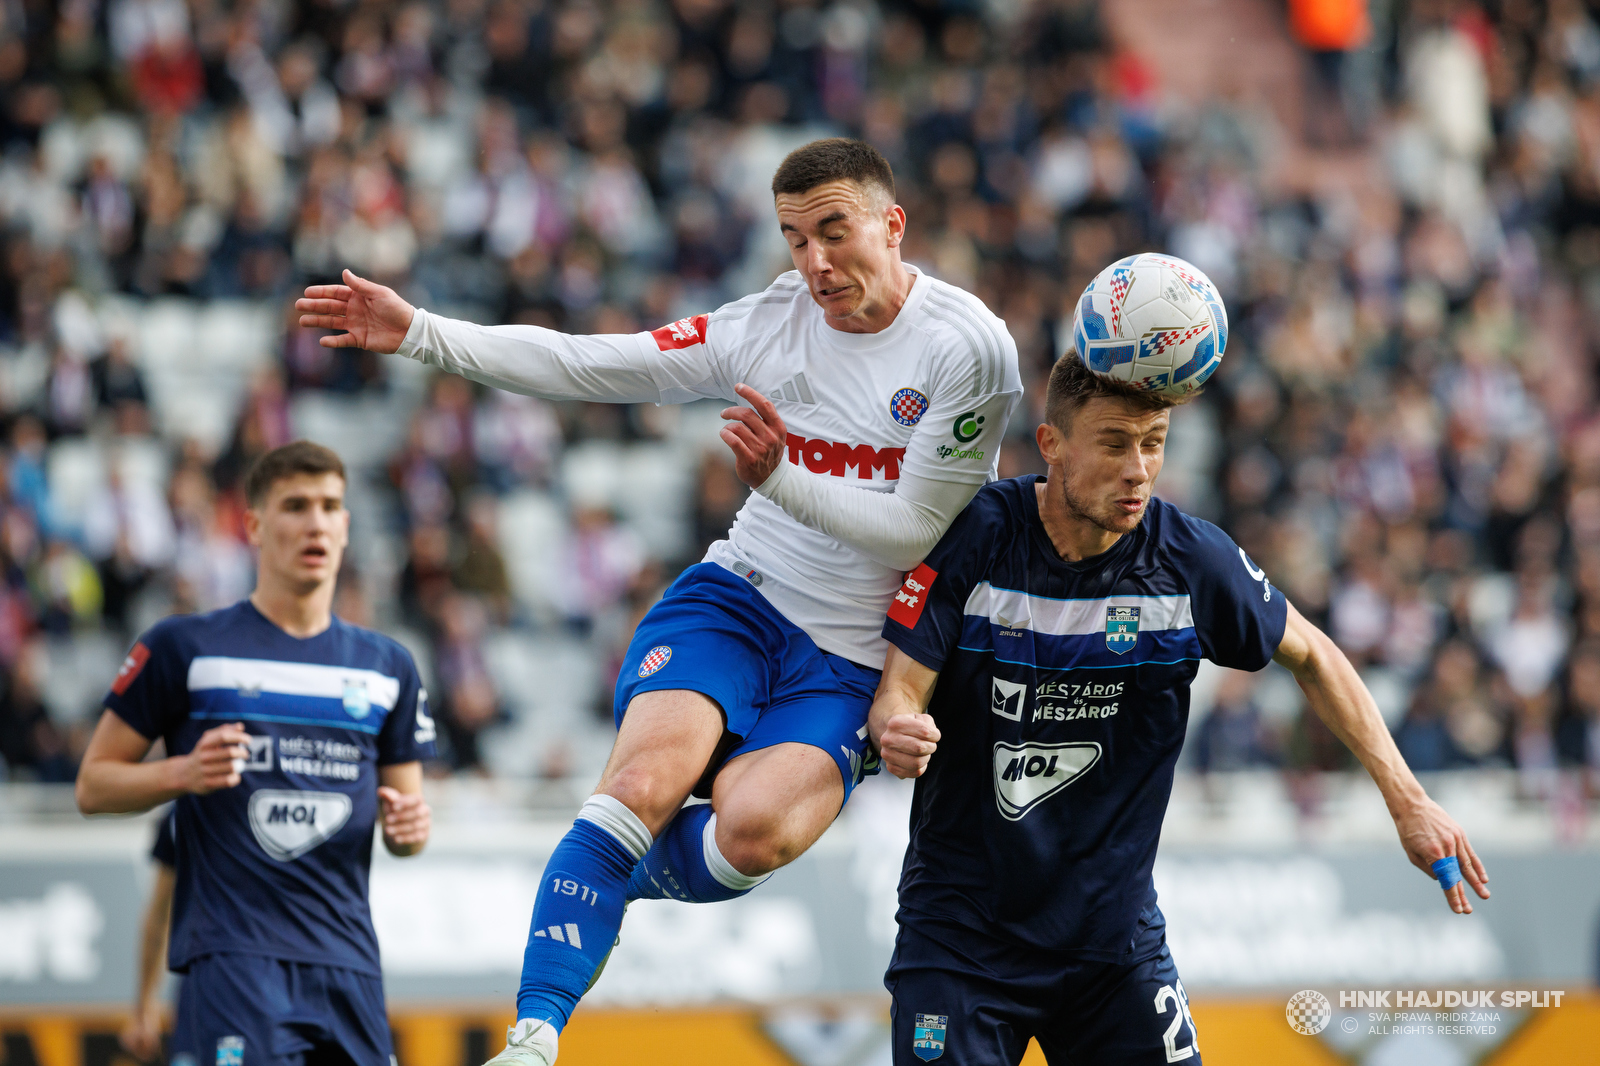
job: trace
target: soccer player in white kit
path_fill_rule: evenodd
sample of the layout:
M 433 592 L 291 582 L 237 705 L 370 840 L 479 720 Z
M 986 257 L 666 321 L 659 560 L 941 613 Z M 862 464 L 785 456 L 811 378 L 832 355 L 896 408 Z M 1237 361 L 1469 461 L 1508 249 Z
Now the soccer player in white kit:
M 557 1035 L 614 943 L 627 899 L 653 896 L 707 902 L 740 896 L 809 847 L 832 822 L 869 758 L 865 723 L 886 651 L 881 623 L 903 580 L 982 485 L 995 477 L 999 447 L 1021 390 L 1015 346 L 1003 323 L 974 296 L 901 263 L 900 248 L 906 225 L 888 162 L 863 142 L 829 138 L 796 149 L 772 180 L 777 218 L 796 265 L 762 292 L 644 334 L 573 336 L 534 326 L 481 327 L 415 310 L 391 290 L 345 273 L 346 285 L 310 286 L 298 304 L 302 325 L 346 331 L 320 343 L 398 353 L 496 387 L 555 399 L 668 404 L 715 396 L 745 403 L 725 410 L 723 436 L 752 495 L 724 540 L 678 579 L 641 623 L 623 666 L 616 697 L 619 736 L 598 787 L 549 861 L 534 909 L 515 1026 L 496 1062 L 547 1065 L 556 1059 Z M 702 779 L 710 782 L 710 805 L 682 806 Z

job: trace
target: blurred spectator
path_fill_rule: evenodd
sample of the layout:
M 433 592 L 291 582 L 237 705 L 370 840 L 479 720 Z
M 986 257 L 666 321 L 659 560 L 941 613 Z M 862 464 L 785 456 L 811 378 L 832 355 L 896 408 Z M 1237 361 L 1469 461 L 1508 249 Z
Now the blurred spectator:
M 619 523 L 610 508 L 602 505 L 581 504 L 575 509 L 571 532 L 562 552 L 561 583 L 561 605 L 566 621 L 581 632 L 587 632 L 598 616 L 615 606 L 643 567 L 645 559 L 643 549 L 637 537 L 631 530 Z
M 109 340 L 106 354 L 91 363 L 95 402 L 101 407 L 117 415 L 119 431 L 127 433 L 148 433 L 147 410 L 149 399 L 143 376 L 131 357 L 126 340 L 120 337 Z
M 708 449 L 701 455 L 696 486 L 694 514 L 695 559 L 700 558 L 711 543 L 724 538 L 732 525 L 733 519 L 748 497 L 749 489 L 739 480 L 729 456 Z
M 24 414 L 14 423 L 11 433 L 11 450 L 8 477 L 11 499 L 30 510 L 32 519 L 41 530 L 48 531 L 54 527 L 49 487 L 45 470 L 45 454 L 47 439 L 43 425 L 32 414 Z
M 486 774 L 479 745 L 479 735 L 488 726 L 503 717 L 495 684 L 488 668 L 482 644 L 487 618 L 481 605 L 469 597 L 453 592 L 445 595 L 439 605 L 439 636 L 435 649 L 435 662 L 442 691 L 439 709 L 436 713 L 448 744 L 450 764 L 456 769 Z
M 512 608 L 511 600 L 512 594 L 508 568 L 499 547 L 497 506 L 493 496 L 478 493 L 469 502 L 467 508 L 467 532 L 463 553 L 453 572 L 455 585 L 462 591 L 476 596 L 485 605 L 494 621 L 504 626 L 510 619 Z
M 1600 798 L 1600 645 L 1590 640 L 1575 649 L 1568 665 L 1564 695 L 1565 703 L 1559 727 L 1563 760 L 1583 767 L 1587 792 L 1592 796 Z
M 128 609 L 132 599 L 156 572 L 172 564 L 176 543 L 176 531 L 167 502 L 153 485 L 139 480 L 127 481 L 122 462 L 110 463 L 106 488 L 91 499 L 84 523 L 84 545 L 89 556 L 97 566 L 103 593 L 106 620 L 125 634 L 129 629 Z
M 75 765 L 62 732 L 51 720 L 42 702 L 41 693 L 44 672 L 47 668 L 47 654 L 42 641 L 34 641 L 26 647 L 13 665 L 4 690 L 0 692 L 0 754 L 13 779 L 29 779 L 51 782 L 71 781 L 75 772 Z
M 1471 644 L 1455 639 L 1441 646 L 1427 679 L 1416 689 L 1410 708 L 1396 732 L 1396 741 L 1409 764 L 1419 771 L 1433 771 L 1483 763 L 1501 754 L 1505 735 L 1505 715 L 1497 701 L 1493 699 L 1478 656 Z
M 1200 725 L 1194 739 L 1196 769 L 1202 773 L 1270 767 L 1280 764 L 1281 758 L 1278 741 L 1264 722 L 1254 696 L 1257 679 L 1255 675 L 1241 671 L 1226 670 L 1218 688 L 1212 709 Z
M 494 490 L 504 492 L 518 486 L 545 486 L 551 483 L 563 444 L 559 422 L 550 404 L 530 397 L 499 390 L 489 390 L 475 408 L 472 426 L 473 450 L 479 463 L 482 478 Z
M 431 629 L 436 622 L 443 599 L 452 592 L 450 534 L 446 527 L 436 524 L 414 526 L 409 535 L 407 560 L 399 578 L 398 591 L 402 616 L 408 625 L 421 630 Z
M 43 552 L 30 569 L 29 583 L 39 607 L 39 625 L 47 632 L 64 636 L 79 628 L 90 628 L 99 621 L 103 603 L 103 591 L 95 568 L 70 541 L 52 537 L 46 540 Z
M 1016 338 L 1030 406 L 1007 435 L 1002 474 L 1037 469 L 1030 428 L 1078 293 L 1107 262 L 1154 247 L 1191 258 L 1221 285 L 1229 311 L 1228 359 L 1176 427 L 1163 492 L 1228 529 L 1284 592 L 1408 708 L 1395 736 L 1420 768 L 1510 764 L 1543 775 L 1554 756 L 1593 766 L 1587 651 L 1600 636 L 1600 425 L 1593 339 L 1600 334 L 1600 31 L 1586 6 L 1290 0 L 1282 28 L 1321 74 L 1296 122 L 1294 66 L 1205 64 L 1171 76 L 1122 9 L 1093 0 L 756 7 L 723 3 L 531 4 L 508 0 L 224 9 L 180 0 L 112 0 L 0 26 L 0 685 L 40 633 L 148 624 L 150 612 L 219 607 L 250 588 L 239 484 L 257 455 L 300 434 L 329 435 L 351 461 L 351 506 L 363 508 L 346 607 L 424 633 L 459 662 L 455 717 L 467 752 L 483 722 L 524 705 L 494 694 L 482 649 L 504 625 L 531 642 L 562 621 L 601 675 L 663 579 L 651 538 L 670 526 L 687 562 L 724 533 L 747 494 L 718 444 L 701 456 L 693 417 L 518 397 L 353 349 L 328 349 L 296 325 L 288 296 L 349 266 L 388 279 L 417 304 L 455 317 L 626 333 L 708 310 L 764 286 L 789 260 L 771 216 L 771 170 L 792 146 L 834 131 L 867 137 L 891 157 L 908 220 L 904 257 L 985 299 Z M 1282 717 L 1248 693 L 1227 698 L 1197 733 L 1208 769 L 1279 762 L 1298 781 L 1342 764 L 1341 748 L 1311 715 L 1279 735 L 1259 723 Z M 614 514 L 604 505 L 644 468 L 669 472 L 687 495 L 665 514 Z M 597 438 L 622 465 L 604 492 L 570 482 Z M 100 455 L 140 456 L 113 470 L 101 488 Z
M 1366 0 L 1289 0 L 1289 22 L 1296 41 L 1309 51 L 1314 73 L 1311 96 L 1306 107 L 1308 140 L 1321 144 L 1346 143 L 1356 135 L 1358 123 L 1350 111 L 1345 81 L 1348 54 L 1369 42 L 1371 28 Z

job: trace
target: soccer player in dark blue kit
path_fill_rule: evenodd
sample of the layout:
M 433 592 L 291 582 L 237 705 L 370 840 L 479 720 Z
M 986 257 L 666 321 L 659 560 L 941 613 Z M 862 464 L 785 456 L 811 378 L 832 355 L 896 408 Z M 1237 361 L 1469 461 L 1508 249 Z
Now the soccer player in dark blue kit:
M 1362 681 L 1336 645 L 1303 618 L 1224 532 L 1150 495 L 1159 470 L 1173 401 L 1102 380 L 1069 353 L 1053 368 L 1038 442 L 1050 473 L 986 485 L 904 584 L 884 625 L 890 653 L 869 720 L 870 735 L 892 773 L 917 780 L 900 894 L 900 934 L 885 982 L 893 997 L 893 1049 L 897 1066 L 941 1058 L 962 1066 L 1015 1066 L 1034 1037 L 1052 1064 L 1199 1064 L 1193 1019 L 1166 938 L 1150 874 L 1187 720 L 1189 687 L 1202 657 L 1234 669 L 1259 670 L 1275 659 L 1293 672 L 1315 711 L 1356 754 L 1381 789 L 1410 861 L 1437 874 L 1456 913 L 1471 912 L 1460 875 L 1486 900 L 1487 876 L 1462 830 L 1424 791 L 1406 766 Z
M 247 477 L 247 534 L 259 551 L 257 586 L 249 599 L 209 614 L 172 617 L 155 625 L 134 645 L 114 681 L 76 781 L 79 806 L 85 814 L 138 811 L 175 799 L 175 875 L 168 965 L 184 975 L 172 1041 L 173 1062 L 208 1066 L 294 1066 L 392 1063 L 392 1050 L 367 889 L 374 825 L 381 820 L 384 844 L 395 855 L 415 854 L 427 842 L 431 814 L 421 795 L 421 760 L 432 755 L 435 730 L 412 658 L 395 640 L 335 619 L 330 610 L 349 527 L 343 464 L 332 451 L 303 440 L 266 453 Z M 167 758 L 143 761 L 157 738 L 165 740 Z

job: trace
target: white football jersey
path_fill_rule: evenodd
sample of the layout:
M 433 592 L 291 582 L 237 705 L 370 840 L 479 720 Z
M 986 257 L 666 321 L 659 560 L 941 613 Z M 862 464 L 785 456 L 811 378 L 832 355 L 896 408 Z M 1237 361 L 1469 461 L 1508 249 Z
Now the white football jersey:
M 742 404 L 733 387 L 741 382 L 773 401 L 788 431 L 788 460 L 816 474 L 834 477 L 863 491 L 892 492 L 905 469 L 929 480 L 970 484 L 974 489 L 995 477 L 1002 438 L 1022 390 L 1015 344 L 1003 323 L 973 295 L 919 272 L 909 295 L 890 328 L 871 334 L 844 333 L 829 327 L 798 272 L 790 270 L 762 292 L 637 337 L 646 350 L 647 368 L 663 404 L 715 397 Z M 749 580 L 784 616 L 812 637 L 820 649 L 881 669 L 887 647 L 880 634 L 885 613 L 903 580 L 903 573 L 799 522 L 770 500 L 752 492 L 725 539 L 712 544 L 706 557 Z

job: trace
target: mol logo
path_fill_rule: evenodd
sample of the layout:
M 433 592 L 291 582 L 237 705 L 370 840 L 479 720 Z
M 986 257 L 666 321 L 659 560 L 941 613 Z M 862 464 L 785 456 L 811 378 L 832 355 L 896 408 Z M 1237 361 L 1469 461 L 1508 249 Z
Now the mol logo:
M 998 743 L 994 746 L 994 783 L 997 807 L 1006 820 L 1018 821 L 1034 808 L 1086 773 L 1100 758 L 1101 746 L 1093 741 L 1076 743 L 1015 745 Z
M 348 822 L 352 812 L 352 800 L 345 793 L 325 791 L 259 790 L 251 795 L 248 811 L 250 826 L 258 843 L 275 861 L 288 862 L 313 849 L 333 836 Z

